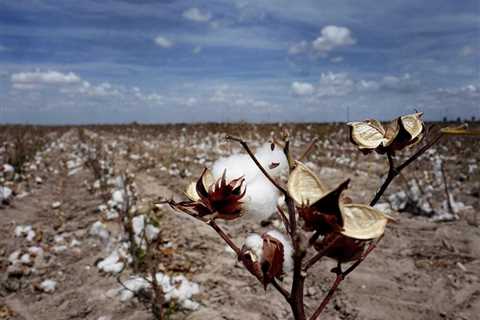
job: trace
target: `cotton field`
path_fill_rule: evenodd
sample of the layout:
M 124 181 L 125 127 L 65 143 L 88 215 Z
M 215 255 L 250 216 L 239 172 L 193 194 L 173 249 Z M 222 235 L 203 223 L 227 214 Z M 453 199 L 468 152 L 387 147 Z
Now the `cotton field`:
M 0 130 L 0 319 L 154 319 L 159 305 L 168 319 L 292 319 L 289 308 L 272 286 L 260 286 L 236 258 L 234 250 L 225 245 L 212 229 L 191 217 L 172 210 L 168 201 L 185 202 L 187 186 L 200 177 L 204 168 L 210 168 L 214 180 L 243 178 L 245 212 L 240 221 L 217 220 L 218 224 L 234 242 L 261 255 L 262 234 L 281 240 L 283 250 L 293 250 L 287 239 L 282 238 L 286 227 L 276 209 L 285 205 L 281 194 L 263 174 L 239 144 L 224 138 L 228 135 L 242 138 L 268 173 L 284 185 L 287 181 L 289 163 L 281 149 L 273 147 L 284 132 L 288 131 L 292 151 L 298 155 L 314 141 L 315 145 L 303 161 L 330 188 L 349 178 L 351 183 L 344 194 L 354 203 L 368 203 L 386 176 L 388 165 L 386 158 L 376 153 L 362 154 L 349 140 L 349 128 L 343 124 L 263 124 L 133 125 L 54 127 L 4 126 Z M 436 144 L 397 177 L 375 206 L 395 221 L 387 225 L 384 239 L 335 294 L 321 319 L 414 319 L 474 319 L 480 312 L 478 284 L 480 272 L 480 217 L 480 139 L 469 137 L 454 137 Z M 334 260 L 326 258 L 309 270 L 311 276 L 305 284 L 305 308 L 311 313 L 329 288 Z M 285 271 L 293 268 L 291 254 L 282 261 Z M 286 286 L 292 283 L 291 277 L 285 275 L 280 284 Z M 405 160 L 412 150 L 396 155 Z M 398 310 L 399 317 L 389 315 L 392 309 Z

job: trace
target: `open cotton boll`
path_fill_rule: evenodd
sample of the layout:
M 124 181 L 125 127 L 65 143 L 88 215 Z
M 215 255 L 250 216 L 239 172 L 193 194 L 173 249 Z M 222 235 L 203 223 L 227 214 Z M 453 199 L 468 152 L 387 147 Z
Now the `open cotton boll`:
M 245 197 L 243 200 L 248 214 L 258 221 L 262 221 L 268 219 L 275 211 L 280 194 L 276 188 L 268 179 L 263 176 L 259 176 L 252 182 L 247 184 Z
M 7 200 L 11 197 L 13 193 L 11 189 L 7 187 L 0 186 L 0 202 Z
M 260 171 L 256 166 L 252 159 L 248 155 L 244 154 L 234 154 L 228 157 L 219 158 L 212 166 L 212 173 L 215 179 L 218 179 L 222 177 L 224 171 L 226 170 L 226 176 L 227 180 L 231 180 L 236 179 L 243 176 L 247 183 L 255 179 L 259 175 Z
M 129 300 L 133 298 L 134 294 L 142 289 L 148 288 L 150 286 L 149 282 L 145 279 L 141 277 L 135 277 L 125 281 L 124 284 L 125 288 L 120 289 L 120 300 L 123 302 Z
M 124 263 L 119 261 L 120 259 L 119 255 L 116 250 L 115 252 L 114 250 L 109 256 L 98 263 L 97 266 L 99 269 L 107 273 L 111 273 L 115 274 L 121 272 L 124 266 Z
M 287 173 L 288 167 L 288 161 L 283 151 L 277 145 L 272 152 L 270 143 L 266 143 L 256 150 L 255 156 L 263 167 L 267 170 L 270 175 L 274 177 L 279 177 L 282 175 Z M 272 168 L 269 167 L 273 164 L 279 164 Z
M 41 282 L 39 287 L 45 292 L 50 293 L 54 292 L 56 288 L 57 284 L 57 282 L 53 280 L 49 279 L 47 279 L 42 282 Z
M 272 230 L 267 232 L 268 235 L 279 240 L 282 243 L 284 252 L 283 268 L 283 272 L 289 272 L 293 270 L 293 248 L 290 242 L 285 236 L 285 235 L 280 232 L 276 230 Z
M 145 224 L 145 216 L 143 215 L 137 215 L 139 216 L 135 216 L 132 220 L 132 224 L 133 230 L 136 236 L 138 237 L 142 236 Z
M 109 232 L 106 227 L 106 225 L 99 221 L 96 221 L 91 227 L 89 231 L 89 234 L 92 236 L 96 236 L 104 240 L 107 240 L 109 237 Z

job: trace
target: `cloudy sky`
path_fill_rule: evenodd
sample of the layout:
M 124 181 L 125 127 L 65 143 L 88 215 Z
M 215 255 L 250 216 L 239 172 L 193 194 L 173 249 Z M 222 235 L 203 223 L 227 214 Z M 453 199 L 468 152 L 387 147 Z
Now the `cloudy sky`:
M 476 0 L 391 0 L 387 1 L 365 0 L 304 0 L 224 0 L 202 1 L 166 0 L 43 1 L 39 0 L 0 0 L 0 122 L 59 123 L 124 122 L 257 121 L 323 121 L 374 118 L 385 119 L 416 110 L 424 111 L 427 119 L 480 117 L 480 2 Z

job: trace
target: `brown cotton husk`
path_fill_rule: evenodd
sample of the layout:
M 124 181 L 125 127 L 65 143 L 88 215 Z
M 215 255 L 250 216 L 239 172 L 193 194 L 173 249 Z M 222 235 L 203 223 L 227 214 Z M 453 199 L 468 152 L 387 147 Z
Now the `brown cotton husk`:
M 252 252 L 248 251 L 246 251 L 242 249 L 242 251 L 238 258 L 238 260 L 242 262 L 246 269 L 248 270 L 254 275 L 261 281 L 263 282 L 263 277 L 259 260 L 258 259 Z
M 321 240 L 316 242 L 314 246 L 317 251 L 323 251 L 327 245 L 329 248 L 325 251 L 325 256 L 329 257 L 341 263 L 357 260 L 361 256 L 365 249 L 366 241 L 350 238 L 340 234 L 336 233 L 329 233 Z
M 382 154 L 386 152 L 393 152 L 415 144 L 422 140 L 425 127 L 421 119 L 422 113 L 416 113 L 412 114 L 406 115 L 397 118 L 384 126 L 377 120 L 371 119 L 359 122 L 351 122 L 347 124 L 350 126 L 350 140 L 364 153 L 368 153 L 374 150 Z
M 342 193 L 348 186 L 349 180 L 343 182 L 333 189 L 328 189 L 313 172 L 301 162 L 296 162 L 296 166 L 289 176 L 288 187 L 289 194 L 293 198 L 297 205 L 299 214 L 304 222 L 304 229 L 308 231 L 318 231 L 322 234 L 334 231 L 340 231 L 343 224 L 342 211 L 343 204 L 340 200 Z
M 394 131 L 389 139 L 388 143 L 378 149 L 379 153 L 383 153 L 388 151 L 392 153 L 396 151 L 401 150 L 408 146 L 412 146 L 421 141 L 423 137 L 424 129 L 424 124 L 421 119 L 422 113 L 413 114 L 402 116 L 398 118 L 394 121 L 389 124 L 389 127 L 394 129 L 390 129 L 390 132 Z M 387 128 L 387 132 L 389 131 Z
M 215 214 L 215 218 L 220 219 L 231 220 L 237 218 L 242 215 L 244 211 L 241 200 L 244 196 L 246 191 L 244 184 L 244 178 L 234 179 L 227 183 L 225 170 L 222 177 L 215 182 L 213 176 L 209 170 L 205 169 L 197 182 L 188 186 L 186 193 L 191 202 L 180 203 L 182 206 L 194 215 L 201 217 L 208 215 Z
M 335 231 L 336 232 L 341 231 L 343 224 L 343 216 L 342 212 L 343 208 L 343 203 L 341 200 L 342 193 L 348 186 L 350 180 L 348 179 L 340 184 L 334 189 L 329 192 L 315 203 L 308 207 L 303 207 L 298 210 L 300 216 L 304 222 L 304 229 L 308 231 L 318 231 L 322 234 Z
M 263 255 L 261 259 L 261 268 L 263 276 L 263 282 L 265 289 L 269 283 L 271 283 L 274 278 L 280 277 L 283 273 L 283 268 L 284 250 L 283 245 L 281 241 L 267 234 L 262 235 L 263 241 Z

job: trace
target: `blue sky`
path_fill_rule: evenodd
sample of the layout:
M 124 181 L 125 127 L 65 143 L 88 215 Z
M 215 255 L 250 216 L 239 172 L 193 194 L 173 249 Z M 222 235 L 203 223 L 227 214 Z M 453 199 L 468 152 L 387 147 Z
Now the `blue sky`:
M 174 0 L 40 1 L 0 0 L 0 122 L 60 123 L 133 122 L 253 121 L 346 121 L 348 108 L 350 120 L 369 118 L 387 119 L 416 110 L 424 111 L 427 119 L 480 117 L 480 1 L 458 0 L 321 1 L 253 0 L 178 1 Z

